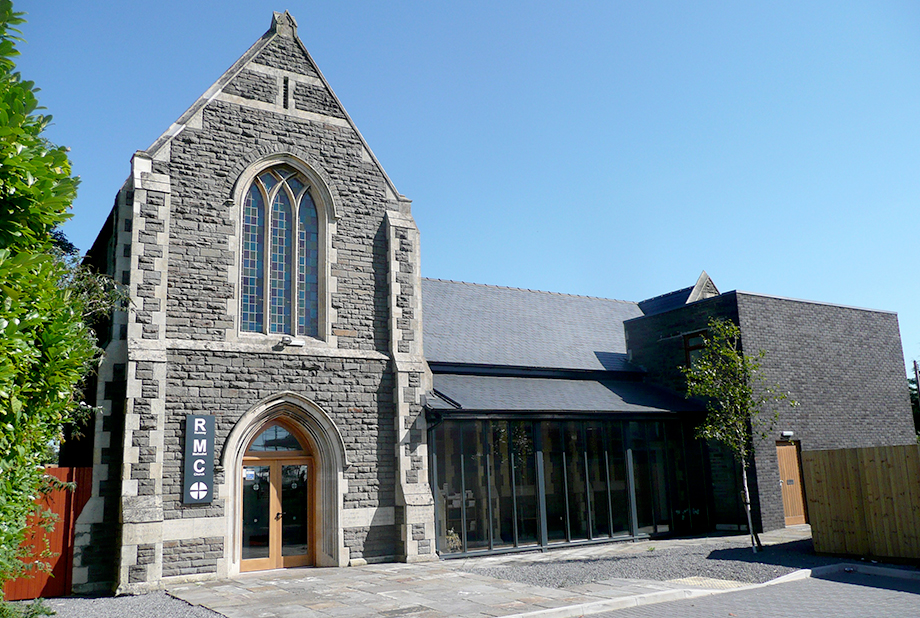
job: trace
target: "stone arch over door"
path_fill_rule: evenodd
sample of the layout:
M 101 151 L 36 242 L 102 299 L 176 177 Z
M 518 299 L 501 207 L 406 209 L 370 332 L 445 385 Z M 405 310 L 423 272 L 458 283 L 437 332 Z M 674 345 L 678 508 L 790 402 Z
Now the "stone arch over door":
M 314 459 L 316 486 L 313 513 L 315 519 L 315 566 L 346 566 L 348 561 L 341 522 L 345 489 L 344 470 L 348 465 L 343 439 L 335 423 L 317 404 L 295 393 L 286 392 L 264 399 L 248 411 L 238 420 L 225 442 L 220 461 L 225 468 L 226 494 L 228 498 L 227 527 L 229 574 L 239 573 L 241 557 L 241 520 L 243 455 L 250 443 L 268 424 L 279 421 L 292 426 L 307 440 Z

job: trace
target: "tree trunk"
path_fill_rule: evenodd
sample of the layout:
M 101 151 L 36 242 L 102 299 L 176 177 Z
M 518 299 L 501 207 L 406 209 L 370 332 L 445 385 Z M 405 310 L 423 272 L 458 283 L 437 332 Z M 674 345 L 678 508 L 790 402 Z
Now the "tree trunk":
M 746 513 L 748 526 L 751 537 L 753 553 L 757 553 L 758 548 L 762 548 L 761 542 L 753 527 L 751 509 L 749 487 L 748 489 L 747 467 L 742 464 L 743 499 Z

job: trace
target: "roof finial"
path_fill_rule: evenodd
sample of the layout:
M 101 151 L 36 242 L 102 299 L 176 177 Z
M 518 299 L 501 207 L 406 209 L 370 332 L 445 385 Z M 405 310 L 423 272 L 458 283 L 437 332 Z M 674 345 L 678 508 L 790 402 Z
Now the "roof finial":
M 286 36 L 292 38 L 296 38 L 297 23 L 293 16 L 287 11 L 282 12 L 273 12 L 273 16 L 270 31 L 274 32 L 282 36 Z

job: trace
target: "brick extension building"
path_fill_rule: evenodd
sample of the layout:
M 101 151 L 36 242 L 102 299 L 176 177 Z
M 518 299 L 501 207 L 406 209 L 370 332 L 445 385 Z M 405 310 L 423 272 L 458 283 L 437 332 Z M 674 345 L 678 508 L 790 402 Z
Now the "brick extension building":
M 711 314 L 739 322 L 747 349 L 767 349 L 766 378 L 785 387 L 802 405 L 776 428 L 792 432 L 795 449 L 911 443 L 913 438 L 896 315 L 733 292 L 720 295 L 706 275 L 692 288 L 636 303 L 420 279 L 419 238 L 408 199 L 400 195 L 300 42 L 292 16 L 275 13 L 270 30 L 147 150 L 135 153 L 129 176 L 87 260 L 128 287 L 134 304 L 101 332 L 106 354 L 94 391 L 101 410 L 83 438 L 66 444 L 61 463 L 93 466 L 93 497 L 77 523 L 74 590 L 142 591 L 173 581 L 226 576 L 248 570 L 300 565 L 344 566 L 384 560 L 424 561 L 442 556 L 604 541 L 742 526 L 731 458 L 691 437 L 702 406 L 682 398 L 678 372 Z M 759 444 L 755 464 L 758 524 L 767 529 L 784 525 L 775 442 Z M 212 481 L 189 487 L 188 415 L 213 421 Z

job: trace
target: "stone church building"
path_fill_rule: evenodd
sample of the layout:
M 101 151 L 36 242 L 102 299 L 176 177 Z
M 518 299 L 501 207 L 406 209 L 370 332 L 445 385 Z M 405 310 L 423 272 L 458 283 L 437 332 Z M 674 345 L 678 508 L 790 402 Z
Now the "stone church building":
M 789 386 L 801 409 L 781 419 L 792 449 L 909 443 L 913 440 L 896 315 L 717 290 L 705 273 L 693 287 L 637 303 L 421 279 L 419 236 L 408 200 L 396 189 L 304 47 L 290 14 L 275 12 L 270 29 L 149 148 L 140 152 L 86 261 L 128 287 L 133 304 L 99 331 L 106 356 L 90 393 L 101 410 L 90 427 L 61 453 L 70 465 L 93 465 L 93 495 L 77 522 L 73 579 L 75 592 L 148 590 L 172 581 L 228 577 L 244 571 L 308 565 L 347 567 L 374 561 L 419 561 L 480 552 L 513 551 L 744 526 L 736 493 L 736 466 L 718 449 L 692 438 L 702 407 L 682 397 L 675 368 L 690 357 L 710 315 L 733 318 L 760 348 L 780 350 L 769 377 Z M 758 527 L 784 526 L 776 437 L 758 452 Z M 819 369 L 830 355 L 845 366 L 832 379 Z

